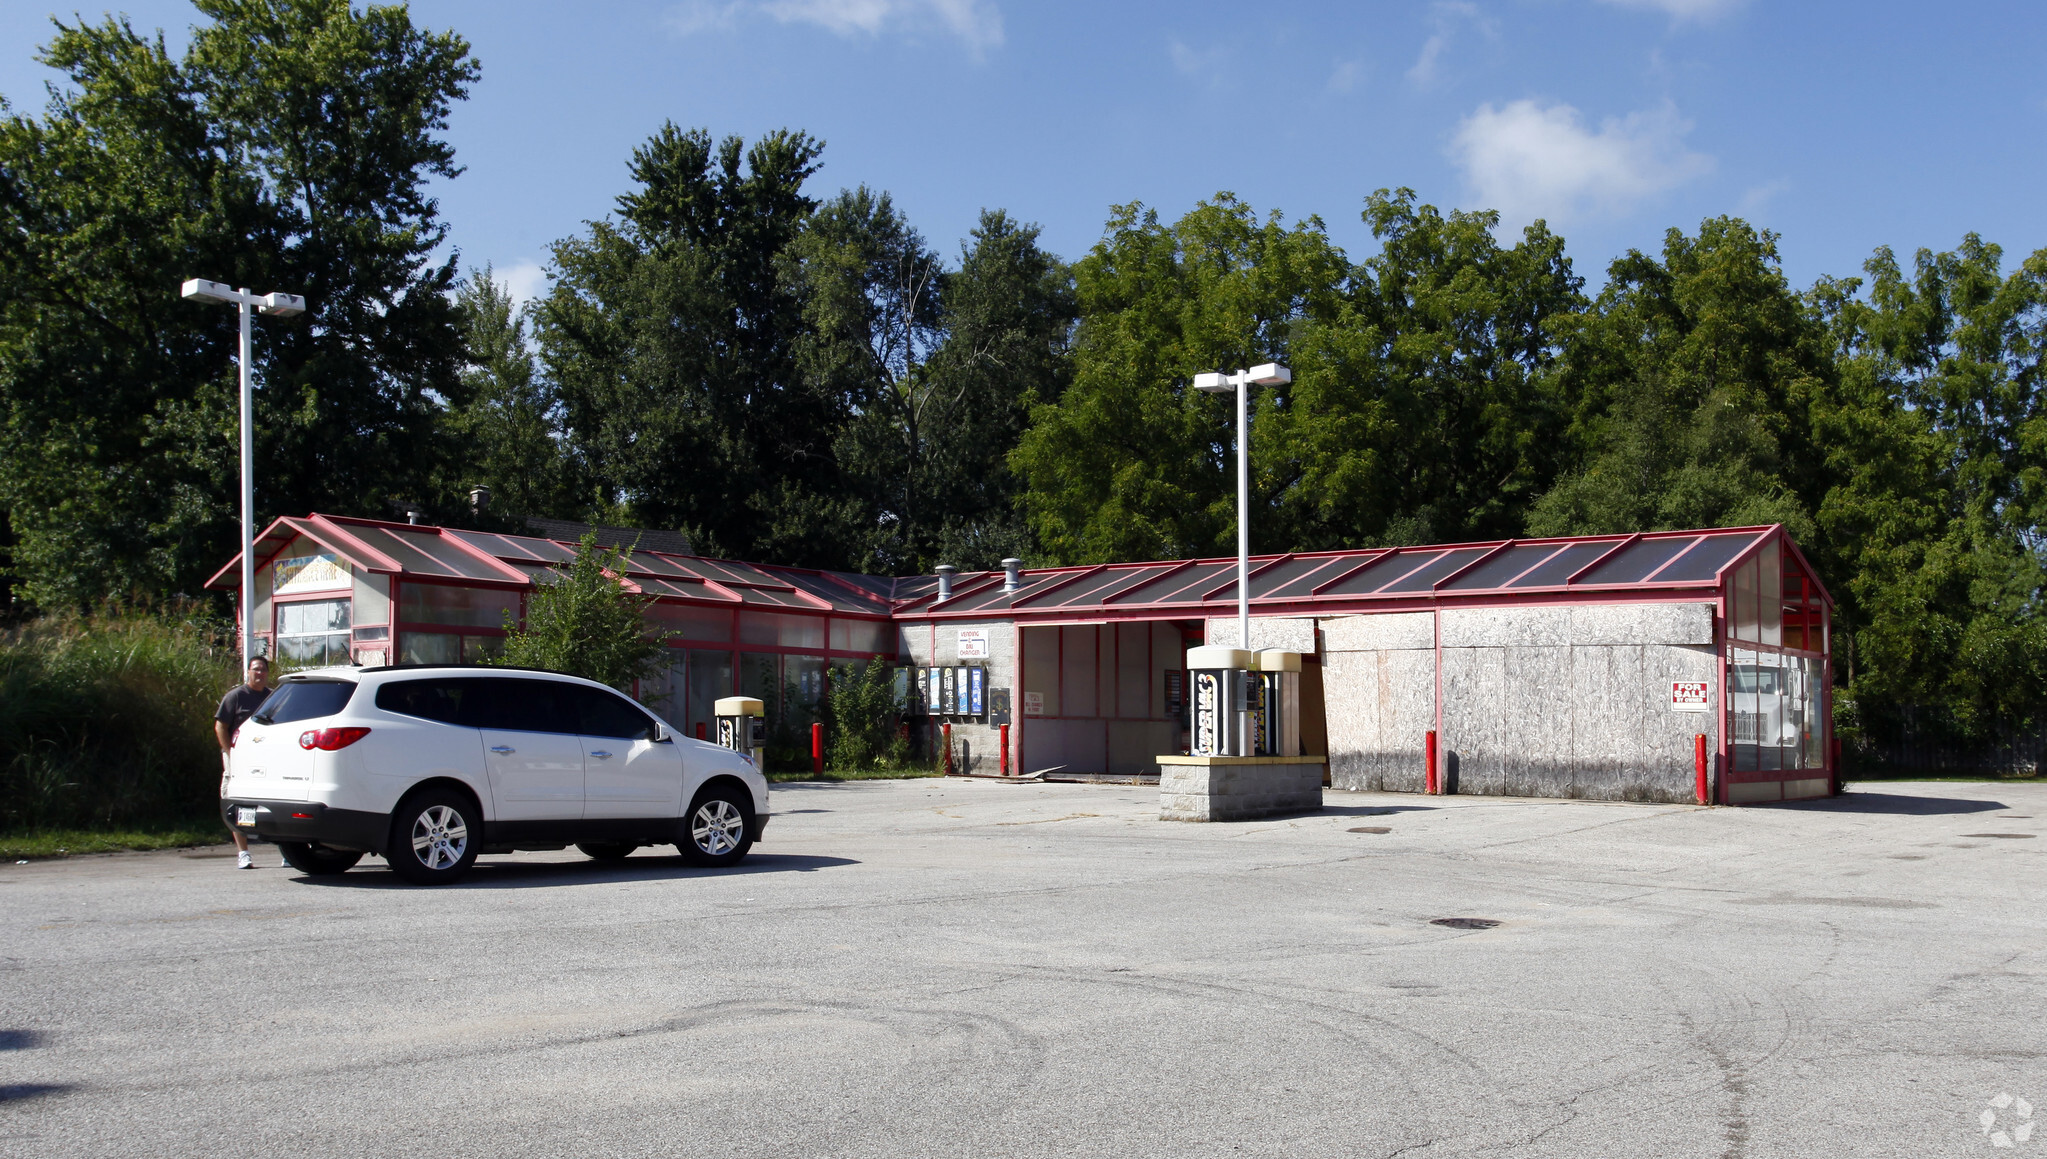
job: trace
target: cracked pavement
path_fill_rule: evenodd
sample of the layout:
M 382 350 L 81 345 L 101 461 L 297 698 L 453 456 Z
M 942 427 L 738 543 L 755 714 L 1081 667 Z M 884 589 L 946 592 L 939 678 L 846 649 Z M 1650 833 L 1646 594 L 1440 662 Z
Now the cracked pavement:
M 302 878 L 259 845 L 259 871 L 236 872 L 227 848 L 0 865 L 0 1154 L 366 1154 L 418 1148 L 497 1155 L 742 1156 L 1943 1156 L 1990 1152 L 1979 1117 L 2000 1092 L 2047 1105 L 2047 785 L 1887 784 L 1823 803 L 1739 809 L 1335 792 L 1322 813 L 1245 824 L 1163 824 L 1145 787 L 943 781 L 777 785 L 769 837 L 737 872 L 698 871 L 657 850 L 602 864 L 571 851 L 488 858 L 452 889 L 402 886 L 374 857 L 341 878 Z M 1444 916 L 1498 920 L 1482 931 L 1431 925 Z

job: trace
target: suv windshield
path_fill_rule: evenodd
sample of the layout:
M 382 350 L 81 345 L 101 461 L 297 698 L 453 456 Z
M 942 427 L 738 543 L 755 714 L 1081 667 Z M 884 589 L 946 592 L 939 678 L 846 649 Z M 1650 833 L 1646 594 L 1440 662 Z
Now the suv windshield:
M 333 715 L 340 712 L 348 703 L 357 686 L 352 682 L 327 680 L 287 681 L 279 685 L 263 702 L 251 719 L 263 725 L 294 722 Z

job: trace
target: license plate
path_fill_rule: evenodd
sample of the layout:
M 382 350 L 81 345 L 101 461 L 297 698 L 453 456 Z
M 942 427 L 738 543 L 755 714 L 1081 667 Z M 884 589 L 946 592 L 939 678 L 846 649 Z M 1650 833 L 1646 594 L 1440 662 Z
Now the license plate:
M 253 826 L 256 822 L 257 809 L 252 808 L 240 807 L 236 809 L 237 819 L 237 824 L 243 826 Z

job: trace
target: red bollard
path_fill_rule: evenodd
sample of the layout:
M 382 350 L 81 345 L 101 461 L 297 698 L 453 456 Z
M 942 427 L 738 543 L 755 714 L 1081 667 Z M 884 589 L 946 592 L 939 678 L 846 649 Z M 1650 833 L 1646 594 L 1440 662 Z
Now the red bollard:
M 954 775 L 954 767 L 952 750 L 950 744 L 951 725 L 948 721 L 942 725 L 941 734 L 941 742 L 944 748 L 944 775 L 949 776 Z
M 1000 774 L 1004 776 L 1010 776 L 1010 742 L 1009 738 L 1010 728 L 1008 724 L 999 725 L 1000 765 Z
M 1698 805 L 1709 804 L 1709 788 L 1707 742 L 1706 734 L 1695 734 L 1695 774 L 1696 780 L 1695 791 Z
M 811 742 L 814 771 L 818 774 L 824 773 L 824 755 L 823 726 L 821 722 L 814 722 L 811 727 Z
M 698 722 L 695 726 L 695 738 L 701 741 L 708 740 L 707 729 L 707 725 L 703 722 Z
M 1426 775 L 1425 792 L 1429 795 L 1439 795 L 1438 758 L 1438 737 L 1434 729 L 1426 732 L 1425 747 Z

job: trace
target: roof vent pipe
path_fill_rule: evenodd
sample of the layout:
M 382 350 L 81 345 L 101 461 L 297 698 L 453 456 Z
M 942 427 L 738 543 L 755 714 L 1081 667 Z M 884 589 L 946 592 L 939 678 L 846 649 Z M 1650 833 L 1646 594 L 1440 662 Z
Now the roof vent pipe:
M 934 568 L 938 581 L 938 595 L 937 600 L 941 602 L 952 598 L 953 588 L 953 578 L 957 569 L 951 565 L 940 564 Z
M 492 496 L 491 488 L 484 484 L 479 484 L 470 490 L 469 497 L 472 515 L 481 516 L 487 508 Z
M 1023 561 L 1017 558 L 1005 558 L 1000 562 L 1005 574 L 1003 589 L 1005 593 L 1015 592 L 1020 586 L 1020 571 Z

